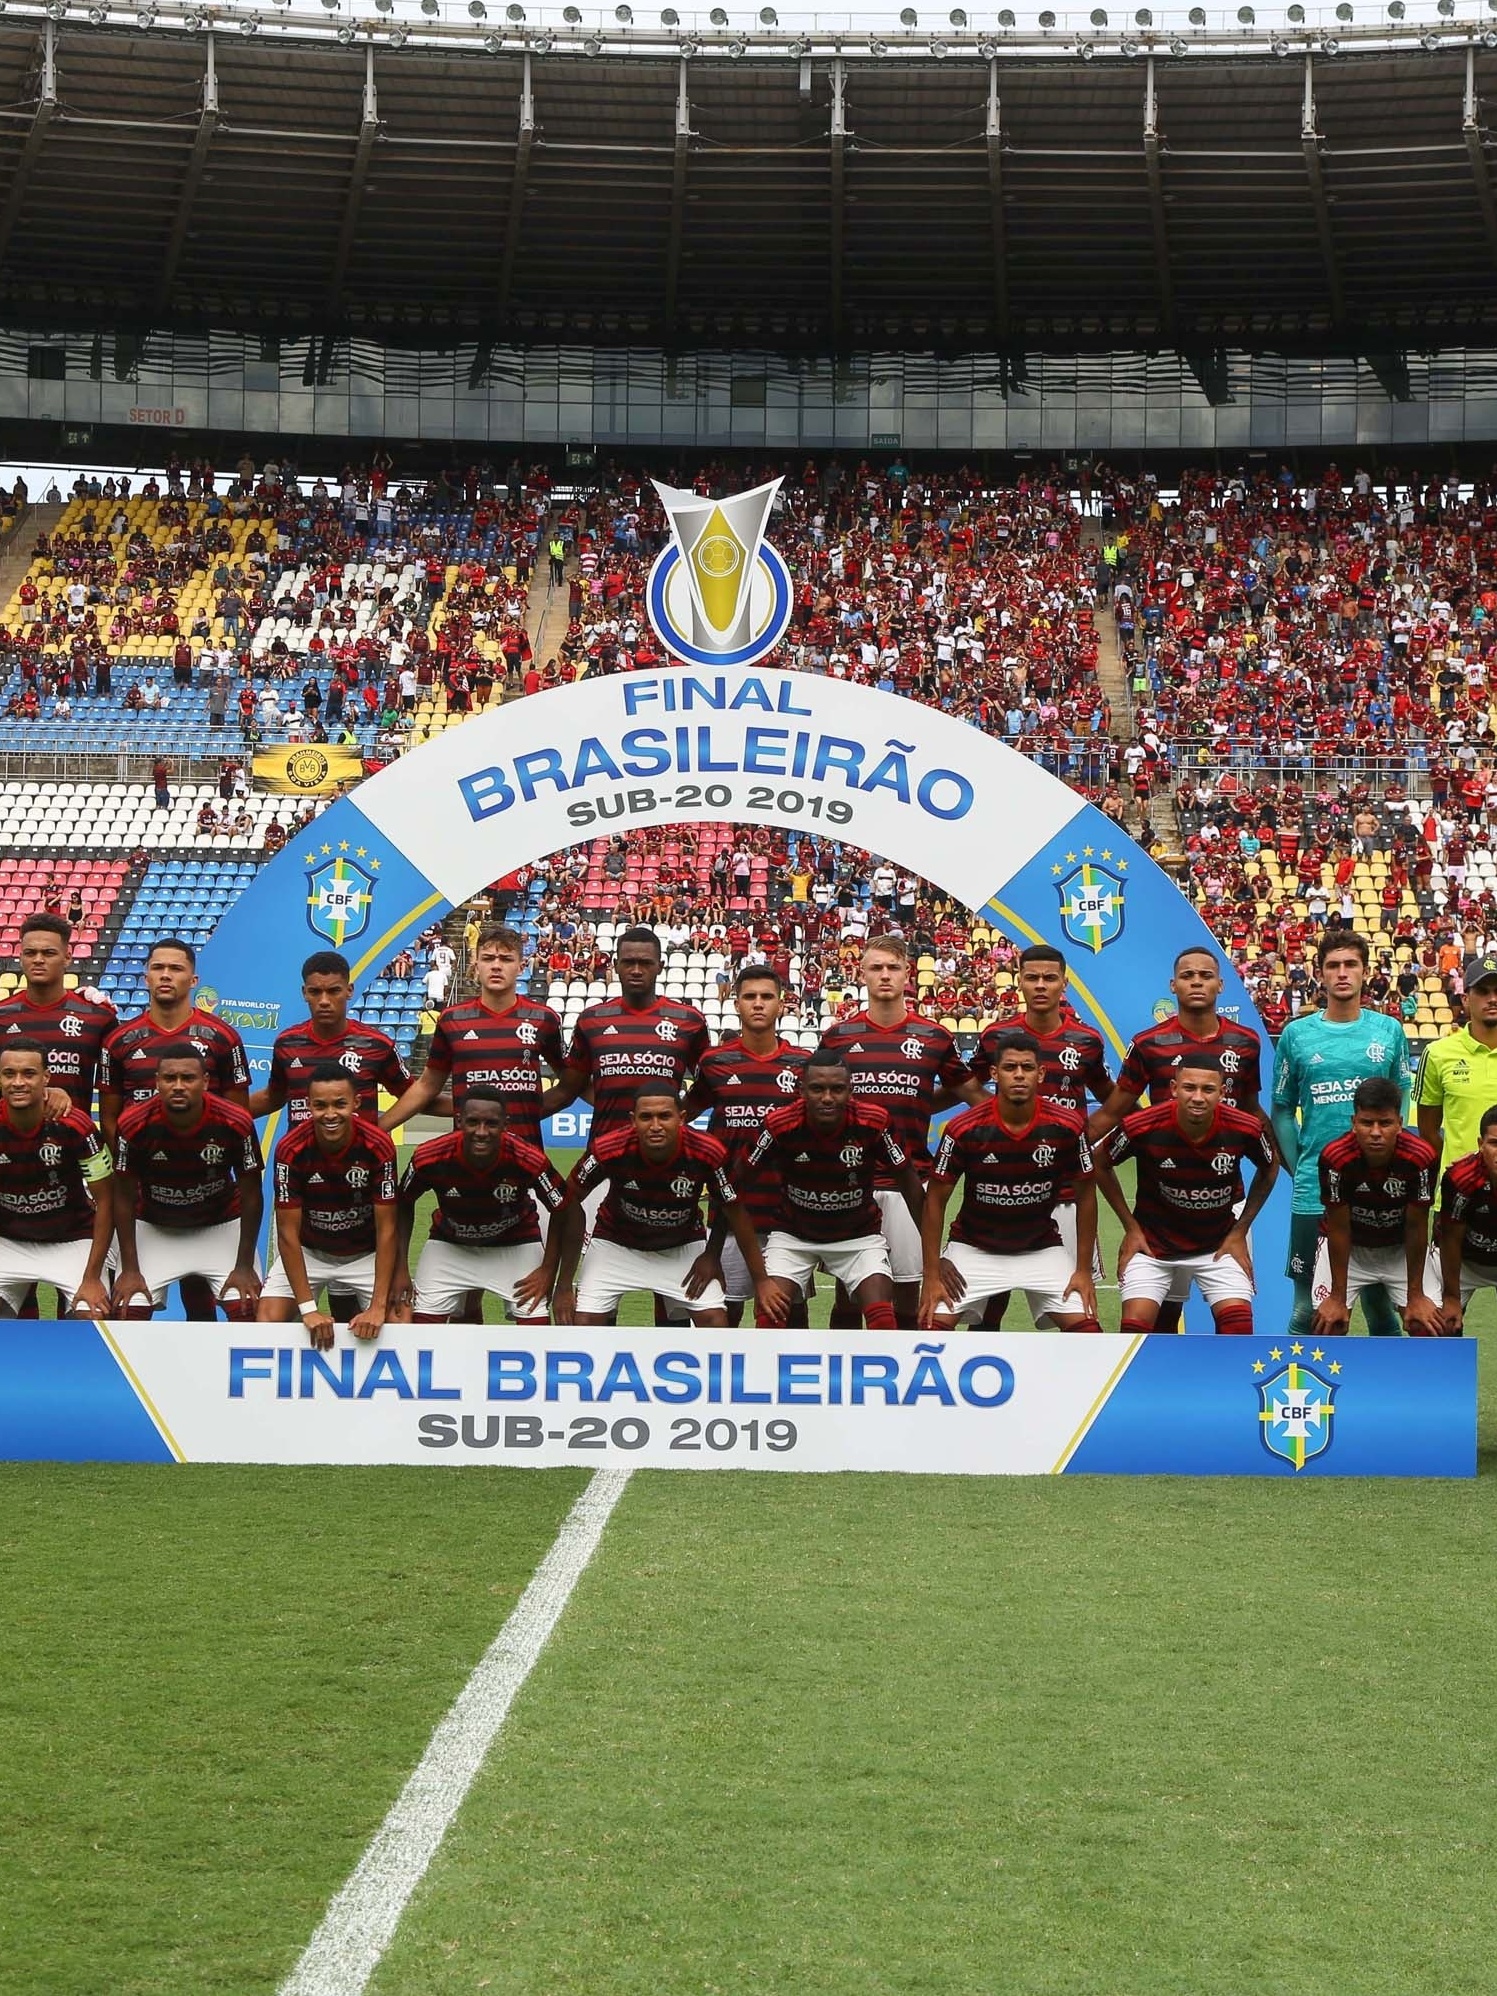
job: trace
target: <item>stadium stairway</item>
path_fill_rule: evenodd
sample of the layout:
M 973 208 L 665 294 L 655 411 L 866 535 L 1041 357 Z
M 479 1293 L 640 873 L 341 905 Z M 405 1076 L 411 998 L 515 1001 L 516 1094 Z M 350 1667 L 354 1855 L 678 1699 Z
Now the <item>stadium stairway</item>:
M 1130 677 L 1123 661 L 1115 617 L 1110 603 L 1106 606 L 1094 606 L 1094 621 L 1098 642 L 1097 677 L 1110 706 L 1112 717 L 1112 733 L 1121 743 L 1130 740 L 1134 733 Z M 1081 544 L 1090 550 L 1093 562 L 1099 557 L 1102 535 L 1100 525 L 1089 518 L 1082 524 Z
M 535 664 L 543 667 L 547 660 L 558 655 L 569 626 L 569 584 L 576 560 L 569 559 L 566 578 L 560 586 L 553 588 L 549 580 L 549 564 L 544 551 L 549 532 L 542 530 L 541 546 L 528 589 L 526 624 Z
M 3 544 L 5 550 L 0 559 L 0 604 L 8 603 L 20 584 L 32 562 L 37 540 L 44 534 L 49 534 L 61 519 L 66 509 L 65 503 L 52 505 L 29 504 L 21 516 L 14 531 Z

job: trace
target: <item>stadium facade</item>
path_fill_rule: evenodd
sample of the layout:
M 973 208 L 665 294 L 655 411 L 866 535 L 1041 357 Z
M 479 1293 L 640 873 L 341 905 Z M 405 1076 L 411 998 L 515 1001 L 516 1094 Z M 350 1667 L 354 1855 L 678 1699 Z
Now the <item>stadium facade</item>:
M 625 7 L 541 23 L 522 6 L 378 0 L 371 11 L 184 5 L 74 11 L 54 0 L 0 21 L 0 412 L 15 445 L 88 455 L 159 430 L 201 440 L 260 435 L 649 446 L 1088 451 L 1462 446 L 1497 439 L 1497 200 L 1486 104 L 1497 87 L 1497 17 L 1470 4 L 1297 7 L 1260 26 L 1253 8 L 967 14 L 959 8 L 781 27 L 771 7 L 646 27 Z

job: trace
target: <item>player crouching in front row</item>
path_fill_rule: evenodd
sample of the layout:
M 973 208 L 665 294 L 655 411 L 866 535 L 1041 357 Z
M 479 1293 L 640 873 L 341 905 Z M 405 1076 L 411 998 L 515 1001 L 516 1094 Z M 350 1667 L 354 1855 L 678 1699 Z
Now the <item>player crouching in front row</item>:
M 1312 1330 L 1317 1337 L 1347 1333 L 1352 1306 L 1366 1290 L 1381 1289 L 1411 1336 L 1441 1335 L 1440 1306 L 1424 1292 L 1429 1211 L 1434 1198 L 1438 1168 L 1437 1153 L 1428 1142 L 1402 1126 L 1402 1091 L 1393 1079 L 1372 1076 L 1359 1083 L 1353 1095 L 1351 1130 L 1325 1146 L 1318 1161 L 1324 1220 L 1314 1273 Z
M 1211 1310 L 1218 1333 L 1251 1335 L 1254 1288 L 1248 1230 L 1265 1203 L 1279 1168 L 1277 1153 L 1260 1120 L 1223 1104 L 1221 1063 L 1213 1053 L 1185 1051 L 1174 1068 L 1169 1101 L 1126 1116 L 1118 1132 L 1100 1144 L 1094 1161 L 1098 1187 L 1125 1227 L 1118 1262 L 1124 1332 L 1152 1331 L 1166 1300 L 1184 1302 L 1195 1285 Z M 1129 1156 L 1136 1160 L 1135 1203 L 1130 1211 L 1114 1169 Z M 1244 1162 L 1254 1167 L 1253 1181 L 1242 1210 Z
M 206 1058 L 198 1047 L 186 1040 L 165 1045 L 157 1055 L 155 1096 L 123 1107 L 117 1124 L 115 1209 L 120 1265 L 112 1297 L 116 1317 L 147 1317 L 165 1303 L 169 1285 L 181 1283 L 184 1313 L 193 1318 L 192 1298 L 202 1293 L 206 1318 L 212 1320 L 220 1303 L 230 1321 L 253 1321 L 260 1292 L 256 1245 L 263 1211 L 263 1158 L 249 1110 L 209 1092 Z
M 754 1286 L 756 1307 L 763 1311 L 774 1301 L 758 1239 L 726 1172 L 727 1150 L 717 1139 L 686 1126 L 676 1092 L 669 1082 L 642 1082 L 635 1091 L 629 1127 L 600 1137 L 572 1171 L 566 1201 L 554 1219 L 547 1247 L 548 1278 L 554 1269 L 553 1317 L 558 1324 L 607 1324 L 626 1293 L 639 1290 L 684 1306 L 697 1327 L 726 1327 L 728 1322 L 721 1267 L 707 1249 L 701 1206 L 705 1190 L 731 1230 Z M 585 1198 L 599 1183 L 608 1185 L 584 1254 L 583 1245 Z
M 1064 1331 L 1100 1332 L 1092 1274 L 1098 1208 L 1091 1159 L 1081 1117 L 1039 1098 L 1041 1049 L 1034 1036 L 1014 1030 L 998 1036 L 988 1049 L 996 1087 L 996 1097 L 954 1118 L 943 1132 L 925 1197 L 922 1237 L 924 1272 L 919 1322 L 923 1328 L 949 1330 L 959 1314 L 981 1313 L 988 1300 L 1023 1291 L 1036 1325 L 1046 1318 Z M 1074 1190 L 1075 1256 L 1063 1245 L 1055 1214 L 1064 1196 Z M 943 1252 L 945 1213 L 953 1191 L 965 1179 L 964 1201 Z
M 1497 1289 L 1497 1105 L 1485 1110 L 1479 1123 L 1479 1149 L 1453 1163 L 1442 1178 L 1437 1246 L 1432 1246 L 1426 1293 L 1442 1293 L 1441 1319 L 1444 1335 L 1458 1336 L 1464 1333 L 1464 1313 L 1474 1295 L 1484 1289 Z
M 463 1102 L 457 1130 L 419 1146 L 399 1186 L 396 1313 L 427 1323 L 461 1319 L 470 1292 L 487 1292 L 507 1303 L 518 1325 L 545 1325 L 553 1267 L 544 1257 L 536 1200 L 554 1215 L 566 1197 L 566 1186 L 543 1151 L 508 1130 L 504 1097 L 494 1087 L 469 1087 Z M 409 1252 L 419 1201 L 429 1191 L 437 1200 L 429 1237 L 420 1255 L 413 1281 L 409 1273 Z
M 280 1260 L 264 1282 L 257 1315 L 261 1323 L 288 1323 L 300 1313 L 314 1348 L 332 1348 L 335 1316 L 344 1297 L 356 1306 L 348 1326 L 355 1338 L 375 1338 L 389 1317 L 396 1266 L 396 1152 L 390 1136 L 356 1114 L 356 1082 L 342 1067 L 329 1062 L 314 1069 L 308 1084 L 308 1116 L 279 1141 L 274 1158 L 276 1228 Z M 330 1308 L 321 1304 L 325 1287 Z
M 112 1162 L 91 1121 L 74 1107 L 49 1116 L 47 1054 L 39 1041 L 18 1035 L 0 1042 L 0 1281 L 0 1315 L 15 1316 L 38 1281 L 56 1286 L 61 1308 L 98 1317 L 108 1316 L 109 1300 L 105 1270 L 113 1236 Z

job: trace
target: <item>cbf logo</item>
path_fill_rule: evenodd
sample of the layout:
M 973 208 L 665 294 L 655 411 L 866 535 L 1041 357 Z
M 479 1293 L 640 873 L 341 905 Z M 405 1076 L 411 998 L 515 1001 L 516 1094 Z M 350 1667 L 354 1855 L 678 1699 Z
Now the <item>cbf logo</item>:
M 1260 1402 L 1259 1431 L 1266 1450 L 1290 1463 L 1297 1472 L 1331 1445 L 1336 1385 L 1302 1363 L 1293 1360 L 1271 1377 L 1255 1381 Z M 1333 1362 L 1329 1370 L 1339 1372 L 1339 1362 Z M 1255 1361 L 1255 1370 L 1262 1370 L 1263 1361 Z M 1269 1357 L 1282 1356 L 1276 1348 Z
M 326 938 L 338 949 L 364 932 L 370 920 L 375 884 L 373 875 L 345 856 L 338 856 L 308 871 L 307 920 L 313 932 Z
M 672 539 L 653 564 L 647 583 L 646 607 L 649 621 L 666 649 L 686 663 L 706 667 L 749 667 L 778 646 L 792 618 L 793 595 L 788 568 L 763 536 L 780 479 L 717 502 L 654 482 L 672 530 Z
M 1121 876 L 1127 862 L 1117 862 L 1117 870 L 1087 858 L 1055 882 L 1064 932 L 1069 939 L 1097 954 L 1123 934 L 1125 881 Z

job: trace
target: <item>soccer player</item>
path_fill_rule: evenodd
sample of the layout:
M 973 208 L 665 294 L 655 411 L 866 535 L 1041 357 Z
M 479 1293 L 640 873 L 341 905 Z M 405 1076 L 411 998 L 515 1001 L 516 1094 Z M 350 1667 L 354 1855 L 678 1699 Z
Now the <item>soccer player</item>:
M 1166 1299 L 1184 1300 L 1192 1285 L 1198 1287 L 1221 1334 L 1251 1334 L 1254 1290 L 1248 1230 L 1267 1198 L 1279 1168 L 1276 1147 L 1260 1119 L 1226 1104 L 1219 1058 L 1211 1049 L 1186 1047 L 1173 1064 L 1168 1100 L 1127 1116 L 1110 1141 L 1093 1152 L 1098 1187 L 1125 1227 L 1118 1260 L 1124 1331 L 1155 1331 Z M 1115 1166 L 1130 1155 L 1136 1160 L 1135 1204 L 1130 1210 L 1117 1180 Z M 1235 1209 L 1244 1196 L 1242 1164 L 1251 1164 L 1254 1176 L 1239 1218 Z
M 868 1001 L 864 1009 L 828 1028 L 820 1044 L 845 1064 L 856 1097 L 877 1103 L 887 1111 L 895 1140 L 918 1172 L 929 1167 L 929 1128 L 932 1114 L 958 1100 L 980 1105 L 985 1095 L 960 1055 L 949 1030 L 910 1011 L 905 999 L 910 960 L 904 938 L 877 934 L 866 943 L 860 964 Z M 916 1329 L 923 1264 L 919 1228 L 921 1205 L 908 1210 L 892 1171 L 880 1168 L 878 1198 L 894 1284 L 895 1319 L 900 1328 Z M 832 1326 L 848 1329 L 844 1310 L 833 1306 Z
M 1432 1145 L 1402 1126 L 1403 1096 L 1399 1083 L 1384 1076 L 1361 1080 L 1352 1097 L 1351 1130 L 1326 1145 L 1320 1154 L 1319 1177 L 1325 1229 L 1315 1267 L 1312 1330 L 1317 1337 L 1347 1333 L 1352 1306 L 1371 1288 L 1381 1288 L 1410 1335 L 1438 1336 L 1442 1329 L 1438 1304 L 1423 1292 L 1431 1209 L 1437 1185 L 1437 1155 Z
M 257 1321 L 289 1323 L 299 1312 L 314 1348 L 328 1349 L 333 1343 L 334 1317 L 321 1303 L 321 1294 L 352 1299 L 356 1308 L 348 1326 L 356 1338 L 373 1339 L 389 1316 L 396 1261 L 396 1154 L 391 1137 L 356 1114 L 356 1085 L 345 1069 L 329 1062 L 309 1076 L 309 1117 L 281 1138 L 274 1155 L 276 1230 L 280 1258 L 262 1286 Z
M 145 1012 L 119 1025 L 104 1041 L 99 1069 L 100 1127 L 106 1142 L 113 1147 L 120 1110 L 129 1102 L 149 1102 L 156 1094 L 156 1067 L 161 1047 L 187 1040 L 205 1055 L 210 1092 L 245 1109 L 249 1101 L 249 1071 L 243 1042 L 233 1028 L 193 1006 L 192 994 L 196 984 L 196 954 L 192 945 L 178 938 L 164 938 L 153 944 L 147 959 L 145 978 L 148 1000 Z
M 740 1200 L 763 1246 L 778 1210 L 778 1187 L 768 1170 L 748 1171 L 748 1158 L 770 1111 L 787 1103 L 796 1094 L 809 1054 L 781 1038 L 777 1027 L 785 1001 L 782 977 L 768 965 L 753 963 L 739 970 L 732 989 L 741 1030 L 704 1054 L 683 1112 L 688 1123 L 710 1108 L 709 1131 L 727 1147 L 729 1175 L 739 1190 Z M 709 1237 L 710 1250 L 721 1262 L 730 1323 L 740 1323 L 744 1305 L 753 1300 L 753 1284 L 724 1217 L 718 1215 Z
M 1418 1134 L 1441 1151 L 1442 1171 L 1478 1148 L 1481 1116 L 1497 1101 L 1497 953 L 1468 956 L 1463 975 L 1465 1025 L 1426 1046 L 1419 1069 L 1414 1093 Z
M 1176 956 L 1170 986 L 1177 1003 L 1177 1012 L 1134 1036 L 1126 1052 L 1116 1085 L 1090 1119 L 1087 1133 L 1094 1145 L 1137 1109 L 1146 1093 L 1154 1106 L 1171 1100 L 1171 1079 L 1187 1052 L 1206 1051 L 1215 1055 L 1220 1079 L 1220 1102 L 1225 1106 L 1261 1118 L 1261 1040 L 1255 1029 L 1220 1018 L 1216 1009 L 1225 982 L 1218 958 L 1205 946 L 1191 946 Z
M 454 1118 L 458 1120 L 470 1089 L 497 1090 L 505 1102 L 508 1135 L 517 1140 L 540 1147 L 543 1067 L 559 1076 L 565 1064 L 559 1016 L 548 1006 L 518 993 L 524 960 L 524 941 L 517 929 L 490 923 L 479 930 L 473 956 L 478 995 L 448 1007 L 439 1017 L 424 1070 L 380 1120 L 382 1128 L 393 1132 L 413 1116 L 433 1109 L 445 1087 L 449 1087 Z
M 898 1329 L 889 1247 L 884 1232 L 885 1210 L 878 1196 L 878 1178 L 888 1177 L 918 1235 L 925 1189 L 893 1128 L 890 1114 L 880 1103 L 855 1095 L 850 1071 L 841 1056 L 824 1047 L 812 1055 L 801 1073 L 799 1099 L 770 1113 L 748 1159 L 747 1174 L 770 1169 L 779 1180 L 778 1208 L 764 1255 L 772 1293 L 757 1315 L 759 1324 L 784 1324 L 798 1294 L 803 1295 L 817 1268 L 823 1268 L 840 1283 L 869 1329 Z
M 621 993 L 588 1006 L 578 1018 L 561 1077 L 542 1099 L 541 1114 L 552 1115 L 586 1093 L 593 1109 L 590 1144 L 594 1148 L 603 1137 L 632 1131 L 637 1092 L 644 1082 L 661 1083 L 678 1099 L 711 1043 L 707 1023 L 697 1008 L 656 994 L 663 956 L 655 931 L 639 925 L 625 930 L 615 945 L 615 969 Z
M 420 1145 L 408 1166 L 399 1187 L 397 1272 L 394 1291 L 398 1307 L 409 1303 L 416 1322 L 446 1322 L 458 1314 L 473 1291 L 492 1293 L 508 1304 L 518 1324 L 544 1325 L 554 1265 L 545 1264 L 535 1201 L 554 1213 L 566 1198 L 566 1186 L 541 1149 L 515 1134 L 510 1125 L 506 1099 L 496 1086 L 480 1085 L 466 1090 L 457 1130 Z M 436 1211 L 412 1281 L 409 1271 L 409 1251 L 419 1201 L 426 1192 L 436 1194 Z
M 214 1321 L 216 1301 L 231 1321 L 253 1321 L 260 1290 L 257 1242 L 263 1211 L 263 1159 L 250 1111 L 208 1093 L 206 1060 L 200 1049 L 186 1040 L 159 1048 L 154 1099 L 128 1105 L 120 1114 L 116 1140 L 115 1220 L 119 1244 L 119 1270 L 114 1284 L 113 1307 L 117 1316 L 148 1316 L 165 1303 L 169 1285 L 198 1278 L 194 1291 L 183 1290 L 189 1320 Z M 206 1285 L 210 1308 L 196 1301 Z
M 924 1200 L 922 1230 L 924 1266 L 920 1318 L 922 1328 L 950 1330 L 959 1313 L 980 1308 L 990 1299 L 1023 1291 L 1036 1324 L 1046 1317 L 1063 1330 L 1100 1331 L 1092 1273 L 1098 1207 L 1090 1155 L 1081 1117 L 1041 1096 L 1044 1053 L 1038 1040 L 1024 1031 L 989 1039 L 988 1055 L 997 1088 L 994 1098 L 951 1119 L 941 1135 Z M 1074 1187 L 1074 1243 L 1067 1247 L 1057 1224 L 1061 1196 Z M 963 1202 L 944 1249 L 945 1216 L 953 1191 L 964 1180 Z
M 1477 1151 L 1449 1166 L 1442 1178 L 1437 1244 L 1431 1258 L 1438 1263 L 1442 1326 L 1446 1335 L 1463 1335 L 1465 1311 L 1473 1295 L 1485 1288 L 1497 1288 L 1497 1105 L 1482 1113 Z M 1426 1277 L 1426 1292 L 1433 1293 L 1434 1283 Z
M 18 940 L 23 986 L 0 1000 L 0 1038 L 22 1036 L 37 1040 L 46 1051 L 52 1112 L 61 1113 L 61 1095 L 86 1116 L 92 1115 L 96 1079 L 103 1043 L 119 1022 L 113 1006 L 105 999 L 65 987 L 71 960 L 72 925 L 62 916 L 39 912 L 24 919 Z
M 972 1065 L 973 1075 L 984 1087 L 992 1080 L 996 1048 L 1015 1028 L 1032 1036 L 1040 1048 L 1040 1098 L 1077 1114 L 1085 1125 L 1089 1095 L 1100 1105 L 1110 1097 L 1113 1088 L 1101 1034 L 1075 1016 L 1067 1006 L 1068 963 L 1062 951 L 1049 944 L 1033 944 L 1020 953 L 1017 983 L 1026 1008 L 1018 1019 L 989 1025 L 981 1035 Z M 1063 1246 L 1074 1254 L 1076 1238 L 1076 1207 L 1067 1189 L 1062 1187 L 1055 1215 Z M 996 1298 L 982 1320 L 993 1325 L 1002 1321 L 1004 1302 Z M 1094 1277 L 1101 1274 L 1100 1263 L 1095 1263 Z
M 768 1301 L 764 1261 L 756 1236 L 726 1169 L 727 1149 L 713 1137 L 685 1124 L 678 1098 L 668 1081 L 636 1083 L 630 1127 L 597 1137 L 572 1172 L 566 1202 L 557 1215 L 548 1246 L 557 1267 L 552 1309 L 557 1323 L 607 1324 L 625 1293 L 640 1291 L 684 1305 L 697 1327 L 724 1327 L 727 1319 L 720 1267 L 708 1256 L 701 1207 L 702 1193 L 708 1192 L 726 1216 L 754 1283 L 757 1302 Z M 585 1253 L 582 1249 L 585 1198 L 600 1183 L 606 1188 Z
M 263 1117 L 285 1107 L 290 1128 L 307 1119 L 308 1076 L 317 1066 L 330 1061 L 341 1065 L 356 1083 L 357 1113 L 368 1121 L 378 1118 L 380 1089 L 400 1099 L 411 1085 L 411 1076 L 393 1041 L 378 1028 L 350 1020 L 348 1010 L 353 991 L 349 961 L 336 951 L 318 951 L 309 956 L 302 965 L 302 993 L 308 1007 L 308 1019 L 280 1031 L 274 1043 L 267 1085 L 250 1096 L 248 1106 L 252 1117 Z
M 1382 1075 L 1408 1090 L 1412 1070 L 1402 1024 L 1381 1013 L 1362 1009 L 1362 991 L 1370 964 L 1367 939 L 1347 929 L 1324 931 L 1315 956 L 1325 995 L 1323 1010 L 1298 1014 L 1286 1024 L 1278 1040 L 1273 1074 L 1272 1123 L 1282 1156 L 1294 1175 L 1287 1272 L 1294 1285 L 1294 1303 L 1287 1334 L 1302 1336 L 1311 1326 L 1314 1266 L 1319 1243 L 1322 1206 L 1319 1175 L 1319 1157 L 1327 1143 L 1346 1133 L 1354 1093 L 1361 1080 Z M 1381 1286 L 1364 1292 L 1363 1307 L 1371 1335 L 1397 1335 L 1401 1326 Z
M 105 1268 L 113 1237 L 112 1163 L 90 1120 L 74 1107 L 58 1118 L 48 1115 L 46 1051 L 40 1042 L 19 1035 L 0 1042 L 0 1313 L 15 1315 L 38 1281 L 55 1285 L 61 1308 L 99 1317 L 107 1316 L 110 1305 Z

